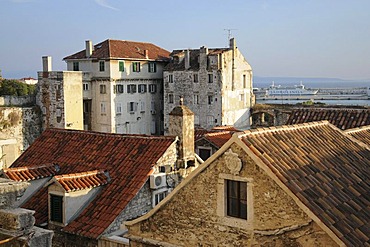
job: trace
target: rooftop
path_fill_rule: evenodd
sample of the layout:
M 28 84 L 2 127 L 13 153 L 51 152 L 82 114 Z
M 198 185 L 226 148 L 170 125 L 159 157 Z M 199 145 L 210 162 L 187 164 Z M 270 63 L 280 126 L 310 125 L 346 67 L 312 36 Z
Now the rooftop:
M 56 177 L 62 184 L 68 180 L 73 182 L 76 177 L 81 177 L 84 172 L 89 172 L 89 178 L 101 176 L 99 182 L 85 185 L 77 184 L 65 184 L 67 190 L 79 189 L 100 184 L 105 184 L 99 193 L 75 219 L 61 230 L 94 239 L 99 237 L 111 224 L 143 186 L 152 172 L 152 168 L 176 139 L 175 137 L 167 136 L 158 137 L 139 135 L 124 135 L 61 129 L 48 129 L 13 163 L 12 168 L 23 167 L 36 167 L 41 163 L 58 163 L 60 167 L 60 174 L 66 175 Z M 48 221 L 48 197 L 47 186 L 33 195 L 22 207 L 35 210 L 36 223 L 40 224 Z M 99 172 L 94 175 L 90 171 L 109 171 L 110 182 L 106 183 L 108 178 Z
M 29 181 L 43 178 L 50 177 L 55 175 L 59 172 L 60 168 L 59 165 L 55 164 L 51 163 L 53 164 L 41 165 L 37 165 L 30 167 L 26 166 L 22 167 L 14 167 L 3 169 L 3 171 L 7 178 L 11 179 L 15 181 Z

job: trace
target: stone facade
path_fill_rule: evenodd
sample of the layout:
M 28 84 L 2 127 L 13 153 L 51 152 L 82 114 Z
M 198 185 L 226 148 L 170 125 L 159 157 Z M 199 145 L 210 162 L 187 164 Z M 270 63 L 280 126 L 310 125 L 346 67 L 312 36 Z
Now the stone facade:
M 0 220 L 1 224 L 0 229 L 0 245 L 6 247 L 21 247 L 25 246 L 34 247 L 44 246 L 46 247 L 51 246 L 52 242 L 53 232 L 48 230 L 42 229 L 34 226 L 35 218 L 33 217 L 34 211 L 15 207 L 17 201 L 27 188 L 28 184 L 24 182 L 16 182 L 6 179 L 0 178 Z
M 37 89 L 36 104 L 40 107 L 42 115 L 42 128 L 45 129 L 50 127 L 59 128 L 83 129 L 83 119 L 82 84 L 83 72 L 43 71 L 38 73 L 38 78 L 39 82 L 37 85 Z
M 39 107 L 6 107 L 0 108 L 0 158 L 1 156 L 0 164 L 0 168 L 7 168 L 21 155 L 23 151 L 29 147 L 33 142 L 41 133 L 41 120 Z
M 252 116 L 252 123 L 251 128 L 268 127 L 285 125 L 290 115 L 294 108 L 294 106 L 286 105 L 274 105 L 256 104 L 252 109 L 251 118 Z
M 250 118 L 249 109 L 254 105 L 254 101 L 252 77 L 252 70 L 249 64 L 236 46 L 234 39 L 230 39 L 230 48 L 225 48 L 209 49 L 205 47 L 194 50 L 176 50 L 171 53 L 172 61 L 164 68 L 164 107 L 165 131 L 167 131 L 169 120 L 168 115 L 182 95 L 185 104 L 195 113 L 195 124 L 200 127 L 209 129 L 215 126 L 229 125 L 233 125 L 239 128 L 248 128 L 250 124 Z
M 177 191 L 171 199 L 163 202 L 161 209 L 145 218 L 127 224 L 129 230 L 130 246 L 337 246 L 335 242 L 314 222 L 308 216 L 281 187 L 276 184 L 238 145 L 232 144 L 231 148 L 215 160 L 200 173 L 193 177 L 191 181 Z M 224 181 L 228 179 L 246 181 L 248 185 L 247 212 L 247 220 L 225 216 L 225 190 Z

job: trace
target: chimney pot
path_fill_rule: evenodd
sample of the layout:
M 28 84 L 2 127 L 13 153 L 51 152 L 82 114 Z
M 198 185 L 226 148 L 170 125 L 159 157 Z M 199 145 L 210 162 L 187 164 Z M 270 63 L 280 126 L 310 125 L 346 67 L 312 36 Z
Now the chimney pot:
M 90 40 L 86 40 L 86 57 L 88 58 L 92 55 L 93 49 L 92 41 Z
M 43 56 L 42 58 L 43 68 L 43 72 L 48 72 L 52 71 L 52 60 L 51 56 Z

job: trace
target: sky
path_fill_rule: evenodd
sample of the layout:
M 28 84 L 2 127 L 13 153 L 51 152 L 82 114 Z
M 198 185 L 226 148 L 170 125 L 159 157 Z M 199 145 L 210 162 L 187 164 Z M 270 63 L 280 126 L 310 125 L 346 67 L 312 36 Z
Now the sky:
M 91 40 L 95 44 L 108 39 L 114 39 L 150 42 L 170 51 L 175 49 L 198 48 L 204 45 L 211 48 L 228 46 L 228 28 L 236 40 L 237 46 L 252 67 L 255 76 L 268 77 L 313 77 L 336 78 L 354 80 L 370 80 L 370 0 L 308 0 L 304 1 L 284 0 L 163 0 L 156 1 L 150 0 L 133 1 L 129 0 L 0 0 L 0 68 L 4 78 L 37 77 L 37 72 L 42 69 L 41 56 L 52 56 L 53 70 L 67 70 L 63 58 L 84 49 L 86 40 Z

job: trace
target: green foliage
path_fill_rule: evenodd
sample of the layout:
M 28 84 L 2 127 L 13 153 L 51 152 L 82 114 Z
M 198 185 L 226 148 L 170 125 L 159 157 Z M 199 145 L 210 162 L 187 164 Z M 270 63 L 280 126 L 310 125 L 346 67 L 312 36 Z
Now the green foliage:
M 29 85 L 16 80 L 12 80 L 4 79 L 0 81 L 0 96 L 7 95 L 15 96 L 19 96 L 30 95 L 34 93 L 36 88 L 35 85 Z

